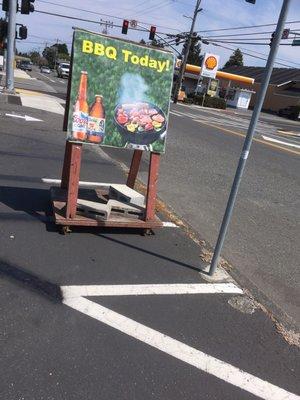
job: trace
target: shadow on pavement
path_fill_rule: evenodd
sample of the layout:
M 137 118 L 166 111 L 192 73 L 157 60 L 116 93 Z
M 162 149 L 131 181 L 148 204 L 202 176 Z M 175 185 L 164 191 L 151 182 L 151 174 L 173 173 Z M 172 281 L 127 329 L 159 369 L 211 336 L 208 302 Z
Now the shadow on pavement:
M 63 298 L 60 286 L 45 280 L 38 276 L 19 267 L 10 264 L 0 259 L 0 277 L 6 278 L 13 283 L 18 285 L 24 287 L 24 286 L 30 290 L 40 294 L 47 297 L 55 302 L 61 302 Z
M 52 221 L 52 215 L 50 203 L 50 199 L 49 190 L 45 189 L 32 188 L 20 187 L 4 186 L 0 186 L 0 203 L 2 203 L 8 207 L 16 211 L 22 211 L 32 217 L 38 220 L 47 224 Z M 5 211 L 0 213 L 0 219 L 24 219 L 24 217 L 18 218 L 21 217 L 14 213 L 10 213 Z
M 113 242 L 127 247 L 141 252 L 149 255 L 157 257 L 163 260 L 168 261 L 183 267 L 193 270 L 193 271 L 202 272 L 201 266 L 198 268 L 194 266 L 175 259 L 157 253 L 131 244 L 129 244 L 120 240 L 114 238 L 108 237 L 104 234 L 100 233 L 95 233 L 96 235 L 101 237 L 102 238 Z M 105 233 L 112 233 L 107 230 L 106 229 Z

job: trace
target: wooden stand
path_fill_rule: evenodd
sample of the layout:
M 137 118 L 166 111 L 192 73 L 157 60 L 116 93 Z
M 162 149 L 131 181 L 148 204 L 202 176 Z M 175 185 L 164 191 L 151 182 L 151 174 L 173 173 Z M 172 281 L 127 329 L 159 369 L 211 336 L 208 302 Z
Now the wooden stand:
M 141 228 L 145 230 L 162 227 L 163 223 L 155 214 L 155 205 L 157 193 L 157 186 L 160 155 L 157 153 L 151 153 L 150 160 L 147 190 L 146 198 L 145 211 L 141 217 L 132 217 L 118 213 L 111 213 L 110 217 L 106 220 L 102 220 L 81 215 L 77 213 L 77 203 L 78 199 L 82 149 L 82 144 L 73 143 L 68 141 L 66 143 L 64 161 L 60 188 L 54 187 L 50 189 L 52 201 L 55 223 L 64 227 L 66 233 L 70 226 L 87 226 L 110 227 Z M 133 189 L 138 173 L 143 152 L 140 150 L 135 150 L 132 159 L 127 181 L 127 186 Z M 95 189 L 95 193 L 99 200 L 108 196 L 108 187 L 100 187 L 99 189 Z

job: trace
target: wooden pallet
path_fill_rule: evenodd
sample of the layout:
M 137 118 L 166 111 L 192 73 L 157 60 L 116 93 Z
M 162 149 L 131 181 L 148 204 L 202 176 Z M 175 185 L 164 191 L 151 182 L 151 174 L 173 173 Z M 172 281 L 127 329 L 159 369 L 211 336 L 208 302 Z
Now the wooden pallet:
M 71 226 L 89 226 L 104 227 L 127 228 L 140 228 L 146 230 L 164 227 L 163 223 L 155 214 L 155 206 L 157 191 L 157 186 L 159 162 L 159 154 L 151 152 L 150 159 L 147 191 L 144 214 L 140 216 L 134 214 L 112 211 L 108 219 L 104 220 L 95 218 L 91 218 L 87 215 L 79 215 L 77 211 L 77 206 L 79 187 L 79 180 L 81 164 L 82 149 L 82 145 L 67 141 L 66 144 L 64 161 L 61 184 L 61 188 L 53 187 L 50 189 L 52 205 L 55 223 L 60 226 L 70 227 Z M 127 182 L 127 186 L 133 189 L 138 172 L 142 155 L 142 150 L 135 150 L 133 156 Z M 103 187 L 94 191 L 99 201 L 106 202 L 108 198 L 108 194 L 109 188 Z

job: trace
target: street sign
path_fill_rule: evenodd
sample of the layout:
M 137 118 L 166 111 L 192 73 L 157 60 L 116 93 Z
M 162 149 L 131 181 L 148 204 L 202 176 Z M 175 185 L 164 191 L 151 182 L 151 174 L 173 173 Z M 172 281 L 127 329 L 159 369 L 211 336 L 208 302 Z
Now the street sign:
M 122 148 L 141 149 L 161 153 L 165 152 L 165 145 L 171 88 L 173 81 L 174 54 L 166 49 L 158 49 L 125 40 L 76 29 L 73 38 L 73 59 L 70 97 L 67 101 L 68 105 L 66 110 L 68 123 L 66 127 L 68 132 L 67 137 L 70 141 Z
M 294 39 L 292 43 L 292 46 L 300 46 L 300 39 Z
M 218 69 L 219 59 L 219 55 L 217 55 L 210 53 L 205 53 L 201 69 L 200 75 L 204 77 L 213 78 L 215 78 Z

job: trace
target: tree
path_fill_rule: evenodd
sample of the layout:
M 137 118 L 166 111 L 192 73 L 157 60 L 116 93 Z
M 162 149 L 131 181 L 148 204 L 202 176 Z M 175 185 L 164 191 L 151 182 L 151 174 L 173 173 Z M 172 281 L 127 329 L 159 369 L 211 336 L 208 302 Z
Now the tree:
M 225 63 L 224 68 L 232 66 L 242 66 L 244 65 L 243 60 L 243 55 L 240 49 L 238 47 L 232 54 L 227 62 Z
M 56 56 L 56 49 L 51 46 L 52 47 L 47 47 L 43 50 L 42 54 L 45 59 L 46 59 L 48 64 L 50 68 L 53 68 L 55 64 Z
M 64 43 L 57 43 L 53 45 L 45 48 L 42 54 L 44 58 L 46 58 L 47 61 L 50 68 L 54 68 L 56 64 L 57 60 L 64 60 L 66 61 L 70 59 L 70 57 L 67 45 Z
M 198 39 L 194 38 L 192 38 L 191 44 L 187 60 L 187 63 L 194 65 L 200 66 L 201 65 L 203 56 L 199 55 L 201 54 L 201 45 Z
M 40 55 L 38 51 L 32 51 L 30 54 L 30 58 L 33 63 L 37 65 L 40 63 L 41 56 Z
M 145 45 L 146 43 L 144 39 L 141 39 L 139 43 Z
M 151 46 L 162 48 L 164 48 L 164 47 L 163 43 L 159 42 L 158 40 L 154 38 L 151 42 Z

